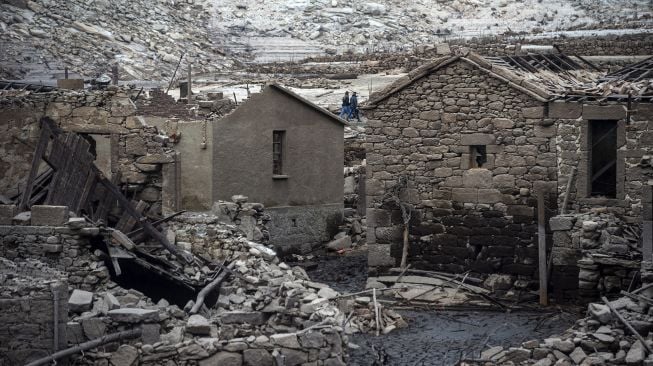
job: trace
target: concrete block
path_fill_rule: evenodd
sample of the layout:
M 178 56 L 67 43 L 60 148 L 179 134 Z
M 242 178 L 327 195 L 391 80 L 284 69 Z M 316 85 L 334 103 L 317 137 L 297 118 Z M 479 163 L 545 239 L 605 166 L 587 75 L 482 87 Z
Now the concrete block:
M 588 120 L 617 120 L 624 119 L 627 114 L 627 109 L 625 105 L 611 105 L 607 106 L 589 105 L 583 105 L 583 110 L 582 115 L 583 119 Z
M 471 134 L 467 134 L 461 135 L 461 145 L 494 145 L 496 141 L 496 137 L 492 134 L 475 133 Z
M 12 225 L 12 221 L 14 217 L 17 213 L 17 207 L 14 205 L 0 205 L 0 225 Z
M 69 217 L 69 211 L 67 206 L 33 205 L 31 211 L 31 225 L 36 226 L 65 226 Z
M 549 105 L 549 112 L 548 114 L 550 118 L 567 119 L 577 119 L 581 117 L 583 110 L 582 105 L 577 103 L 557 102 L 550 102 Z

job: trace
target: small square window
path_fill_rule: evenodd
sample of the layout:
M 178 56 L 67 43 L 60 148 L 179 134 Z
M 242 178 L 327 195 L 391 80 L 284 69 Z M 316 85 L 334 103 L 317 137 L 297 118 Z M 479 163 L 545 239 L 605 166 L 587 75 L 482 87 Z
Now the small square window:
M 285 135 L 285 131 L 273 131 L 273 175 L 283 175 L 283 159 L 284 157 L 283 152 L 284 148 L 283 147 Z
M 470 168 L 481 168 L 487 161 L 487 154 L 485 145 L 470 145 Z

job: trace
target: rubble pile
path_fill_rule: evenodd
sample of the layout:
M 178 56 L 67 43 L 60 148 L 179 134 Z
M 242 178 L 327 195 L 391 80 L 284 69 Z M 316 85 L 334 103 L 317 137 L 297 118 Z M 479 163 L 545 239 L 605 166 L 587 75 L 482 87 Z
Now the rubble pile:
M 0 4 L 0 43 L 5 51 L 0 59 L 3 64 L 8 66 L 6 77 L 17 78 L 32 77 L 29 62 L 44 63 L 41 58 L 60 62 L 81 75 L 94 77 L 98 74 L 109 73 L 113 64 L 119 64 L 121 79 L 161 80 L 170 79 L 183 51 L 192 58 L 194 72 L 206 72 L 218 70 L 231 65 L 230 61 L 221 56 L 217 47 L 206 30 L 209 25 L 211 16 L 210 4 L 200 0 L 143 2 L 139 1 L 98 1 L 90 2 L 78 0 L 64 2 L 47 0 L 26 1 L 19 0 Z M 34 48 L 40 49 L 42 54 L 32 55 Z M 22 44 L 28 44 L 33 47 L 24 48 Z M 64 70 L 52 70 L 60 73 Z
M 594 298 L 600 293 L 617 293 L 623 289 L 628 289 L 639 270 L 641 258 L 640 238 L 641 234 L 641 226 L 634 224 L 628 224 L 613 214 L 604 210 L 594 210 L 586 213 L 562 215 L 551 218 L 550 226 L 553 233 L 554 241 L 559 244 L 553 250 L 553 256 L 554 264 L 566 264 L 565 259 L 570 265 L 579 266 L 578 280 L 578 291 L 582 298 Z
M 647 365 L 653 364 L 653 354 L 649 351 L 653 343 L 648 335 L 653 323 L 650 311 L 651 299 L 651 287 L 645 286 L 640 289 L 638 294 L 624 293 L 628 295 L 606 303 L 591 303 L 588 307 L 588 317 L 578 320 L 574 326 L 559 337 L 551 337 L 542 341 L 534 340 L 525 342 L 519 347 L 506 348 L 499 346 L 488 348 L 481 353 L 480 359 L 465 362 L 464 365 L 535 365 L 539 366 L 564 365 Z M 628 327 L 630 326 L 644 339 L 644 344 Z M 627 327 L 619 317 L 620 315 L 628 324 Z
M 225 260 L 229 274 L 219 287 L 217 300 L 208 300 L 195 312 L 195 300 L 191 300 L 182 308 L 164 298 L 150 298 L 136 289 L 127 289 L 109 281 L 91 291 L 75 289 L 67 300 L 70 317 L 66 328 L 68 345 L 72 346 L 111 334 L 137 328 L 141 330 L 139 338 L 121 344 L 108 344 L 78 356 L 78 364 L 97 364 L 128 365 L 145 364 L 166 365 L 172 360 L 178 365 L 273 365 L 295 365 L 313 362 L 317 365 L 345 365 L 346 334 L 376 329 L 376 307 L 385 333 L 405 324 L 399 315 L 363 298 L 346 299 L 326 285 L 312 282 L 304 270 L 281 263 L 273 250 L 263 244 L 250 241 L 237 225 L 220 223 L 215 216 L 207 214 L 183 214 L 168 223 L 167 235 L 176 245 L 201 257 L 205 264 L 200 267 L 197 260 L 187 264 L 152 250 L 149 254 L 182 269 L 183 275 L 198 282 L 214 279 Z M 261 218 L 261 211 L 253 208 L 259 206 L 236 200 L 237 204 L 220 203 L 227 213 L 239 213 L 233 216 Z

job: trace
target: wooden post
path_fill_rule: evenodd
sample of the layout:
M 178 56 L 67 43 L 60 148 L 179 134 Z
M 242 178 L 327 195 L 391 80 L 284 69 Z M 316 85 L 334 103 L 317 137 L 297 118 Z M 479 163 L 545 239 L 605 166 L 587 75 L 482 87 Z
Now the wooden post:
M 538 192 L 538 236 L 539 280 L 540 288 L 540 304 L 544 306 L 548 306 L 548 291 L 547 268 L 546 243 L 546 227 L 544 189 Z
M 68 71 L 68 67 L 65 67 L 64 72 L 64 78 L 67 79 L 68 79 L 68 74 L 69 76 Z
M 187 103 L 191 105 L 192 99 L 192 75 L 191 77 L 192 71 L 192 64 L 189 59 L 188 69 L 187 82 Z
M 577 168 L 573 166 L 569 175 L 566 189 L 564 195 L 563 203 L 560 212 L 560 214 L 565 214 L 568 203 L 569 196 L 571 192 L 572 185 L 574 180 Z
M 112 68 L 112 84 L 114 85 L 118 85 L 119 79 L 119 70 L 118 65 L 113 65 Z

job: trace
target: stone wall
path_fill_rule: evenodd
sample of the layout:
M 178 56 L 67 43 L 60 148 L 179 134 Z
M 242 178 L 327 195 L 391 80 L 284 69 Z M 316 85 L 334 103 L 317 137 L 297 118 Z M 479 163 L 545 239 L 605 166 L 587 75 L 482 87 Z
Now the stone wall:
M 96 238 L 100 229 L 79 224 L 85 220 L 72 218 L 68 223 L 54 226 L 42 226 L 0 225 L 0 256 L 18 262 L 29 260 L 38 260 L 55 269 L 68 274 L 68 283 L 74 288 L 92 290 L 105 283 L 109 278 L 109 271 L 104 262 L 99 256 L 100 252 L 93 249 L 92 242 L 102 238 Z
M 136 108 L 130 97 L 130 91 L 121 89 L 111 88 L 105 91 L 73 91 L 42 93 L 23 93 L 3 94 L 0 99 L 0 192 L 8 196 L 15 194 L 28 175 L 34 148 L 39 138 L 39 118 L 46 116 L 53 118 L 63 130 L 86 134 L 95 141 L 100 168 L 108 175 L 121 174 L 121 182 L 130 193 L 129 196 L 137 200 L 141 199 L 152 204 L 147 214 L 154 216 L 160 215 L 162 183 L 161 165 L 175 162 L 166 146 L 169 137 L 161 135 L 155 127 L 147 126 L 142 118 L 136 115 Z
M 452 48 L 465 47 L 476 53 L 485 56 L 500 56 L 516 54 L 514 46 L 518 43 L 533 45 L 558 45 L 563 52 L 569 55 L 593 56 L 614 55 L 653 55 L 653 35 L 645 33 L 643 34 L 634 34 L 582 37 L 556 38 L 538 38 L 525 40 L 518 37 L 494 36 L 490 37 L 466 39 L 444 39 Z M 411 53 L 379 53 L 357 54 L 342 54 L 310 58 L 302 61 L 310 65 L 301 65 L 303 71 L 319 74 L 342 73 L 344 69 L 340 66 L 326 67 L 322 65 L 314 66 L 311 62 L 354 62 L 353 66 L 346 72 L 356 72 L 362 74 L 379 72 L 399 68 L 410 70 L 429 62 L 434 58 L 441 57 L 449 48 L 445 43 L 436 45 L 423 45 L 416 47 Z M 264 71 L 274 73 L 286 72 L 291 73 L 299 67 L 294 63 L 283 64 L 275 63 L 264 65 L 256 65 L 254 71 L 259 72 Z M 610 62 L 609 66 L 613 67 L 614 63 Z
M 410 224 L 410 262 L 416 268 L 461 272 L 468 269 L 483 273 L 502 273 L 520 275 L 530 278 L 535 273 L 537 253 L 536 190 L 554 190 L 557 178 L 555 145 L 552 140 L 556 130 L 544 116 L 544 105 L 512 88 L 505 83 L 483 73 L 464 62 L 457 61 L 417 81 L 378 104 L 376 109 L 368 111 L 367 138 L 367 219 L 370 267 L 397 265 L 401 254 L 403 225 L 401 214 L 396 205 L 383 200 L 383 196 L 391 191 L 403 174 L 407 180 L 407 188 L 402 190 L 400 198 L 413 206 Z M 488 161 L 475 169 L 470 155 L 472 145 L 485 145 Z
M 39 261 L 27 261 L 16 263 L 0 257 L 0 325 L 0 363 L 4 365 L 22 365 L 66 347 L 66 324 L 68 317 L 68 308 L 67 304 L 68 290 L 65 274 L 51 269 Z M 58 342 L 55 347 L 55 332 Z M 55 311 L 58 318 L 55 324 Z
M 642 203 L 643 188 L 653 176 L 652 158 L 653 154 L 653 103 L 633 103 L 630 113 L 627 113 L 627 102 L 606 105 L 556 102 L 549 105 L 549 117 L 557 119 L 558 133 L 556 140 L 556 148 L 559 158 L 558 167 L 560 174 L 558 178 L 558 202 L 562 203 L 569 175 L 573 166 L 577 167 L 577 174 L 569 196 L 570 211 L 586 212 L 595 207 L 607 206 L 611 212 L 624 217 L 625 222 L 642 222 Z M 588 191 L 588 175 L 590 152 L 588 137 L 590 120 L 614 120 L 618 122 L 617 137 L 617 196 L 613 198 L 590 197 Z
M 270 218 L 268 226 L 270 233 L 270 242 L 281 253 L 296 251 L 303 252 L 309 252 L 322 243 L 330 240 L 338 231 L 338 227 L 343 221 L 343 204 L 324 204 L 322 205 L 288 206 L 284 207 L 269 207 L 265 209 Z

